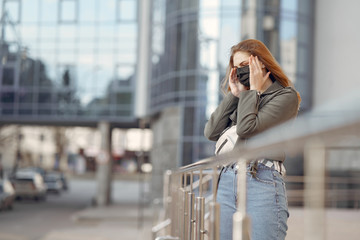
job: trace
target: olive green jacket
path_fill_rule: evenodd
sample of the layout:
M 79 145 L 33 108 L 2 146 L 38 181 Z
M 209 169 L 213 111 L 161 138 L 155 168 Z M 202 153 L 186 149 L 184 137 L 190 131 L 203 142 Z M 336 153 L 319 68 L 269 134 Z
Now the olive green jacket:
M 298 101 L 297 92 L 291 87 L 284 87 L 276 80 L 269 88 L 260 95 L 254 90 L 245 91 L 240 94 L 239 98 L 234 96 L 231 92 L 227 94 L 217 108 L 212 114 L 209 120 L 205 125 L 204 134 L 209 140 L 217 141 L 225 129 L 236 124 L 238 139 L 234 148 L 241 146 L 248 139 L 255 135 L 264 131 L 276 125 L 284 122 L 297 116 L 299 103 Z M 281 161 L 285 161 L 285 155 L 282 151 L 281 153 L 270 153 L 263 157 L 274 160 Z

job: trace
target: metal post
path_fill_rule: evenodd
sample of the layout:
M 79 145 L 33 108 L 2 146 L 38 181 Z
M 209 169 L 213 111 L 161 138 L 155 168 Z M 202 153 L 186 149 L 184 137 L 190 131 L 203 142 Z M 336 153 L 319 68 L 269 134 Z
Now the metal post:
M 305 205 L 304 232 L 304 239 L 315 240 L 320 240 L 325 239 L 325 212 L 324 208 L 325 200 L 325 161 L 326 159 L 325 148 L 322 142 L 317 140 L 313 140 L 308 142 L 305 146 L 305 197 L 304 201 Z
M 219 240 L 220 238 L 220 204 L 216 202 L 217 186 L 218 178 L 217 167 L 214 167 L 213 170 L 212 190 L 213 194 L 213 200 L 210 204 L 210 226 L 209 239 L 212 240 Z
M 183 239 L 184 225 L 184 204 L 183 197 L 185 193 L 185 190 L 183 188 L 179 188 L 179 201 L 178 216 L 177 216 L 179 220 L 178 229 L 178 235 L 180 239 Z
M 178 228 L 177 232 L 178 232 L 176 236 L 177 236 L 181 239 L 183 239 L 184 231 L 184 198 L 185 190 L 182 186 L 183 175 L 181 174 L 179 179 L 180 181 L 180 186 L 178 189 L 178 210 L 177 214 L 178 224 L 177 228 Z
M 190 192 L 193 192 L 193 172 L 191 172 L 190 177 Z
M 195 232 L 195 239 L 198 240 L 203 240 L 205 231 L 204 229 L 204 225 L 205 205 L 205 199 L 206 198 L 202 197 L 202 186 L 203 174 L 201 169 L 200 168 L 199 175 L 199 197 L 196 198 L 196 213 Z
M 190 208 L 188 198 L 189 191 L 184 191 L 183 194 L 183 200 L 184 206 L 183 219 L 184 223 L 183 234 L 182 232 L 183 237 L 182 239 L 186 240 L 190 239 L 188 237 L 188 232 L 190 227 L 191 221 L 192 220 L 188 218 L 190 212 Z
M 238 211 L 245 215 L 246 215 L 246 206 L 247 192 L 246 173 L 246 160 L 244 159 L 240 159 L 239 163 L 238 161 L 237 180 L 237 192 L 238 198 L 237 207 Z
M 177 216 L 178 206 L 178 187 L 179 189 L 178 180 L 178 174 L 173 174 L 171 180 L 171 207 L 169 208 L 171 212 L 171 222 L 172 220 L 171 227 L 171 235 L 173 236 L 177 236 L 178 232 L 177 230 L 178 228 L 178 220 Z
M 237 182 L 237 193 L 238 199 L 237 212 L 234 214 L 233 219 L 233 239 L 236 240 L 250 240 L 250 235 L 251 229 L 250 220 L 248 216 L 246 214 L 246 195 L 247 197 L 246 188 L 246 159 L 240 159 L 238 163 Z
M 195 195 L 193 192 L 189 192 L 187 196 L 188 208 L 188 213 L 187 217 L 188 219 L 187 221 L 189 225 L 187 235 L 187 239 L 190 240 L 194 239 L 194 226 L 195 222 L 194 213 L 195 199 Z
M 210 208 L 210 222 L 209 239 L 212 240 L 219 240 L 220 238 L 220 204 L 215 202 L 211 202 L 209 206 Z
M 202 184 L 203 174 L 201 169 L 199 172 L 199 195 L 201 198 L 202 194 Z
M 204 223 L 205 205 L 205 198 L 203 197 L 197 197 L 196 200 L 196 222 L 195 224 L 196 228 L 195 232 L 196 236 L 195 239 L 198 240 L 204 240 L 204 236 L 205 232 L 204 227 Z
M 167 170 L 164 175 L 163 195 L 163 204 L 165 212 L 165 216 L 164 219 L 168 218 L 169 204 L 171 197 L 170 197 L 171 192 L 170 187 L 170 178 L 172 173 L 171 170 Z
M 193 172 L 191 172 L 190 175 L 190 181 L 189 183 L 190 187 L 190 191 L 188 192 L 186 201 L 188 202 L 188 210 L 187 221 L 188 225 L 187 232 L 185 233 L 188 240 L 193 240 L 194 238 L 195 220 L 195 216 L 194 218 L 195 212 L 195 195 L 193 192 Z
M 218 177 L 218 173 L 217 171 L 218 167 L 214 167 L 213 170 L 213 175 L 212 186 L 213 198 L 213 202 L 216 202 L 217 188 L 218 179 L 219 175 Z

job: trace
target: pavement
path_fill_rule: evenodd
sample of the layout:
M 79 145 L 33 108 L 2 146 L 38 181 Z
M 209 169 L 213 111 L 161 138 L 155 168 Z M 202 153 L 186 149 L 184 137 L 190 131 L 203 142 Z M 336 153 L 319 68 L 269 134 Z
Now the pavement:
M 150 204 L 142 206 L 138 205 L 143 201 L 139 201 L 140 198 L 138 193 L 139 187 L 138 181 L 132 179 L 128 179 L 117 183 L 116 188 L 122 189 L 121 194 L 115 195 L 116 202 L 110 206 L 104 207 L 89 207 L 74 213 L 69 219 L 73 224 L 70 228 L 60 228 L 49 232 L 39 240 L 121 240 L 152 240 L 151 230 L 155 217 L 158 213 L 159 209 Z M 350 240 L 355 239 L 359 239 L 360 233 L 360 209 L 327 209 L 325 214 L 326 222 L 326 239 L 331 240 L 345 239 Z M 303 208 L 289 208 L 290 216 L 288 223 L 287 239 L 296 240 L 304 239 L 304 218 L 305 214 Z M 5 240 L 20 240 L 8 236 Z
M 76 226 L 75 228 L 64 229 L 60 229 L 50 232 L 40 240 L 116 240 L 134 240 L 138 239 L 151 240 L 152 215 L 152 211 L 149 207 L 145 207 L 142 212 L 136 204 L 117 204 L 106 207 L 94 207 L 83 210 L 76 213 L 69 220 L 73 221 Z
M 77 224 L 77 228 L 65 229 L 61 229 L 48 233 L 42 240 L 116 240 L 151 240 L 152 215 L 154 214 L 150 207 L 146 207 L 141 213 L 137 205 L 120 204 L 107 207 L 97 208 L 88 208 L 73 215 L 71 221 Z M 326 239 L 331 240 L 345 239 L 350 240 L 359 239 L 360 233 L 360 210 L 348 209 L 327 209 L 325 216 L 326 218 Z M 290 208 L 290 217 L 288 223 L 289 228 L 286 239 L 297 240 L 304 240 L 304 210 L 301 208 Z
M 73 222 L 72 228 L 64 228 L 51 231 L 39 240 L 116 240 L 151 240 L 151 230 L 153 223 L 153 206 L 147 203 L 149 188 L 149 178 L 137 175 L 124 175 L 114 179 L 113 186 L 112 198 L 114 203 L 105 207 L 98 207 L 90 206 L 83 210 L 76 212 L 70 217 L 69 221 Z M 71 176 L 71 179 L 84 180 L 95 179 L 92 175 L 85 175 L 81 176 Z

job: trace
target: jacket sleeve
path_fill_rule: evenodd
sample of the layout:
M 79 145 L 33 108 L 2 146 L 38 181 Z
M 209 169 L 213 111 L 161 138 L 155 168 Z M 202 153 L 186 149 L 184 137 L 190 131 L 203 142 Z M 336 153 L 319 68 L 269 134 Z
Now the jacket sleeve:
M 213 141 L 217 141 L 224 129 L 229 125 L 229 120 L 230 122 L 229 116 L 234 112 L 238 105 L 238 98 L 234 96 L 230 91 L 224 98 L 217 108 L 216 109 L 212 114 L 209 120 L 205 125 L 204 134 L 208 139 Z
M 286 88 L 275 96 L 259 110 L 258 109 L 260 98 L 255 90 L 245 91 L 240 94 L 237 111 L 237 133 L 240 138 L 244 139 L 249 138 L 278 124 L 286 121 L 296 116 L 298 111 L 298 99 L 296 91 L 290 88 Z

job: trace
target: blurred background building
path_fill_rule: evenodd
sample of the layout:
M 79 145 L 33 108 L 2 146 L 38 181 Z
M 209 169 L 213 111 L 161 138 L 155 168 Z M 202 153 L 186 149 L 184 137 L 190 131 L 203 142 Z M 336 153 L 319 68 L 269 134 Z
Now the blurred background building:
M 124 141 L 129 138 L 129 128 L 139 128 L 139 119 L 136 106 L 145 106 L 145 100 L 139 103 L 137 96 L 144 98 L 138 92 L 144 84 L 139 84 L 135 68 L 138 64 L 139 52 L 139 5 L 137 0 L 118 0 L 110 1 L 88 0 L 2 0 L 0 6 L 1 19 L 0 54 L 0 122 L 4 139 L 13 140 L 1 143 L 1 160 L 4 167 L 13 169 L 31 165 L 58 170 L 70 170 L 79 169 L 78 173 L 83 173 L 87 170 L 94 171 L 97 164 L 101 173 L 98 181 L 109 183 L 112 170 L 136 172 L 141 168 L 137 163 L 140 155 L 143 162 L 148 160 L 148 150 L 150 135 L 144 132 L 136 134 L 135 149 L 127 146 Z M 81 144 L 81 131 L 90 138 Z M 23 127 L 28 124 L 47 127 Z M 73 127 L 91 127 L 77 130 Z M 8 124 L 20 125 L 7 127 Z
M 214 143 L 209 142 L 203 135 L 203 130 L 207 120 L 215 109 L 222 97 L 219 87 L 229 61 L 230 48 L 241 40 L 253 38 L 263 41 L 268 47 L 294 84 L 302 97 L 300 114 L 309 110 L 312 104 L 313 64 L 313 57 L 312 53 L 313 39 L 314 1 L 281 0 L 258 0 L 254 1 L 244 0 L 197 0 L 193 1 L 183 0 L 178 1 L 154 0 L 152 13 L 151 78 L 149 79 L 150 89 L 149 113 L 152 117 L 151 125 L 155 137 L 151 154 L 154 181 L 153 190 L 161 191 L 160 186 L 157 182 L 161 181 L 163 170 L 189 164 L 213 155 L 214 151 Z M 296 170 L 302 163 L 300 157 L 294 166 Z
M 2 18 L 1 33 L 1 57 L 2 61 L 1 70 L 1 116 L 2 122 L 28 122 L 64 125 L 95 126 L 100 119 L 128 126 L 137 126 L 134 112 L 135 92 L 135 68 L 137 60 L 138 26 L 137 10 L 138 6 L 137 1 L 133 0 L 104 1 L 92 0 L 61 0 L 57 1 L 45 0 L 3 0 L 1 6 Z
M 136 79 L 135 68 L 138 56 L 138 4 L 136 0 L 101 1 L 95 0 L 61 0 L 57 1 L 47 0 L 2 0 L 0 6 L 1 17 L 0 66 L 0 114 L 1 124 L 30 124 L 52 126 L 82 126 L 97 127 L 99 121 L 105 121 L 110 124 L 111 129 L 116 127 L 124 129 L 139 127 L 138 120 L 135 114 Z M 48 138 L 42 141 L 49 144 Z
M 346 38 L 350 33 L 349 22 L 360 22 L 354 11 L 359 4 L 356 0 L 348 0 L 348 5 L 338 1 L 310 0 L 142 0 L 2 0 L 0 5 L 1 19 L 0 58 L 0 124 L 30 124 L 50 126 L 75 127 L 84 126 L 95 128 L 102 122 L 107 123 L 114 142 L 114 129 L 141 128 L 149 128 L 153 134 L 150 153 L 150 160 L 153 166 L 153 191 L 156 196 L 161 190 L 162 175 L 164 170 L 188 164 L 213 155 L 214 145 L 203 136 L 204 125 L 222 97 L 219 87 L 229 60 L 230 47 L 247 38 L 257 38 L 267 45 L 302 96 L 300 115 L 320 105 L 338 94 L 338 79 L 343 79 L 349 85 L 360 87 L 349 72 L 343 77 L 345 53 L 360 52 L 358 48 L 349 42 L 354 36 Z M 142 146 L 143 132 L 133 138 L 140 146 L 138 151 L 144 150 Z M 90 153 L 92 148 L 85 144 L 85 152 L 96 157 L 101 150 Z M 302 156 L 293 165 L 301 174 Z M 38 134 L 39 146 L 49 138 Z M 20 142 L 24 133 L 16 132 L 15 141 Z M 65 152 L 75 144 L 67 141 L 68 148 L 60 148 Z M 112 150 L 112 159 L 116 158 L 114 143 Z M 341 9 L 342 16 L 337 18 L 337 9 Z M 323 85 L 329 86 L 330 91 L 324 91 Z M 354 58 L 349 64 L 356 68 Z M 118 148 L 125 150 L 118 140 Z M 355 33 L 355 39 L 359 39 L 359 33 Z M 22 157 L 18 152 L 16 158 Z

